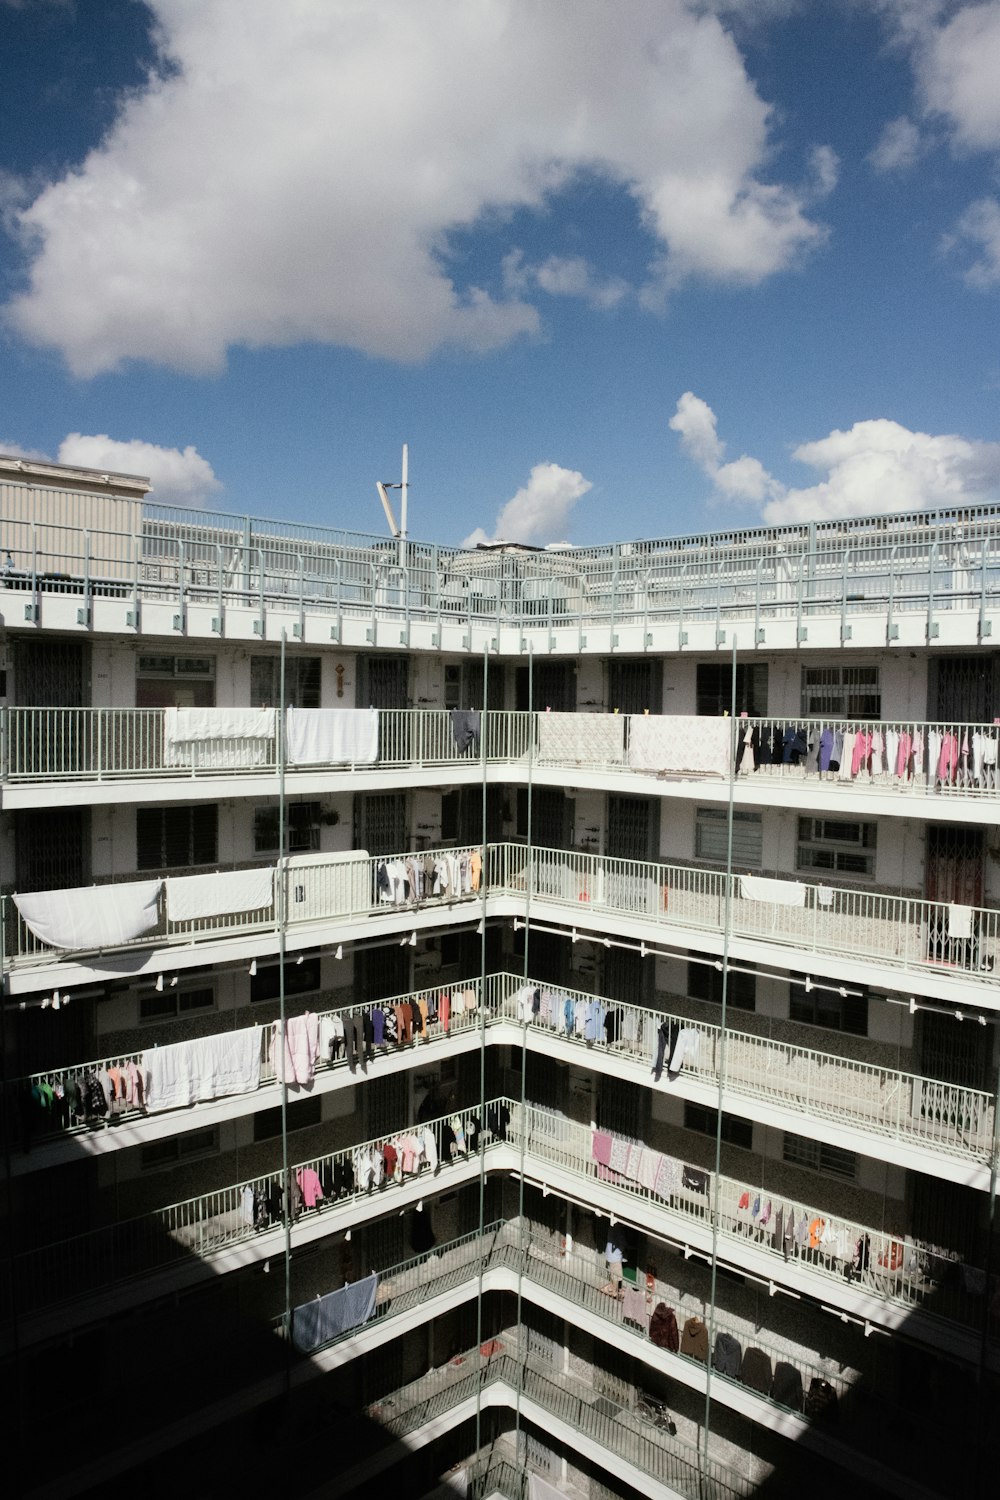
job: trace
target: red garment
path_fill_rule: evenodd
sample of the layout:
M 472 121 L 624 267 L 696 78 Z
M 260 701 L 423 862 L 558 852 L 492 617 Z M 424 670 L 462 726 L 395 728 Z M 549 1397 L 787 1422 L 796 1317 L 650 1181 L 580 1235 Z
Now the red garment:
M 383 1145 L 382 1152 L 385 1176 L 387 1179 L 394 1176 L 397 1164 L 398 1156 L 395 1148 L 389 1141 Z
M 438 1014 L 445 1033 L 447 1034 L 449 1030 L 451 1005 L 450 995 L 445 993 L 440 996 L 438 1004 Z

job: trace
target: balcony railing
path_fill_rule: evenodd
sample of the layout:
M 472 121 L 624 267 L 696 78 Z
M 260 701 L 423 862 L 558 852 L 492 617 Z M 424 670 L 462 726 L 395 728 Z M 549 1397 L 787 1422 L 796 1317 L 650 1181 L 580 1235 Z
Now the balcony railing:
M 962 1291 L 955 1253 L 905 1235 L 895 1227 L 864 1226 L 775 1190 L 772 1204 L 799 1227 L 810 1226 L 810 1235 L 774 1245 L 770 1232 L 751 1219 L 739 1201 L 749 1189 L 764 1194 L 767 1189 L 721 1175 L 718 1180 L 719 1215 L 715 1226 L 733 1264 L 741 1264 L 740 1246 L 773 1261 L 777 1283 L 789 1258 L 816 1283 L 816 1295 L 835 1302 L 857 1245 L 866 1247 L 856 1268 L 857 1285 L 869 1296 L 909 1311 L 924 1307 L 943 1318 L 975 1324 L 977 1304 Z M 25 1314 L 91 1293 L 194 1257 L 205 1260 L 260 1236 L 252 1204 L 259 1177 L 16 1256 L 13 1284 L 17 1286 L 18 1311 Z M 578 1181 L 583 1195 L 602 1188 L 658 1231 L 685 1242 L 692 1226 L 711 1231 L 715 1184 L 711 1172 L 675 1173 L 661 1192 L 622 1171 L 607 1169 L 595 1159 L 593 1130 L 543 1107 L 500 1097 L 427 1123 L 436 1138 L 439 1157 L 457 1115 L 467 1143 L 491 1153 L 502 1143 L 524 1150 L 526 1171 L 537 1175 L 552 1165 Z M 305 1213 L 300 1223 L 321 1217 L 331 1205 L 356 1205 L 370 1199 L 390 1205 L 399 1181 L 363 1187 L 358 1180 L 367 1153 L 381 1149 L 385 1131 L 377 1139 L 290 1167 L 293 1176 L 310 1169 L 333 1187 L 320 1206 Z M 436 1170 L 423 1164 L 402 1180 L 437 1183 Z M 816 1244 L 813 1224 L 827 1231 Z M 282 1199 L 281 1223 L 289 1205 Z
M 952 1159 L 989 1163 L 993 1148 L 993 1098 L 990 1093 L 726 1027 L 726 1097 L 761 1100 Z M 672 997 L 664 996 L 662 1010 L 628 1004 L 560 986 L 557 990 L 507 974 L 492 974 L 481 984 L 478 978 L 431 985 L 377 1002 L 386 1008 L 425 997 L 436 1011 L 442 995 L 472 994 L 476 1008 L 451 1008 L 447 1027 L 437 1019 L 415 1045 L 421 1050 L 477 1028 L 484 1018 L 487 1026 L 524 1020 L 521 990 L 540 988 L 545 1003 L 528 1023 L 531 1031 L 541 1031 L 584 1053 L 589 1066 L 600 1066 L 603 1055 L 633 1061 L 637 1078 L 647 1079 L 662 1023 L 696 1030 L 700 1042 L 684 1063 L 684 1075 L 716 1087 L 723 1039 L 720 1027 L 682 1015 Z M 6 1085 L 8 1139 L 24 1146 L 64 1134 L 110 1129 L 144 1116 L 142 1107 L 109 1107 L 105 1117 L 77 1116 L 73 1104 L 77 1083 L 112 1068 L 124 1073 L 130 1063 L 144 1067 L 141 1050 L 38 1072 Z M 594 1038 L 575 1024 L 575 1013 L 597 1001 L 617 1014 L 613 1040 L 609 1041 L 602 1026 Z M 260 1088 L 274 1086 L 270 1025 L 260 1031 Z M 347 1057 L 331 1060 L 321 1056 L 316 1064 L 319 1072 L 348 1069 Z M 568 998 L 574 1009 L 574 1025 L 566 1028 L 563 1007 Z M 388 1043 L 374 1050 L 375 1061 L 402 1044 Z M 339 1013 L 333 1008 L 318 1011 L 320 1024 Z
M 439 908 L 459 902 L 481 900 L 480 874 L 473 874 L 470 860 L 482 862 L 478 850 L 452 848 L 371 858 L 364 851 L 328 856 L 293 856 L 272 867 L 257 867 L 273 871 L 273 900 L 251 911 L 225 911 L 199 917 L 171 918 L 169 880 L 160 883 L 154 923 L 136 936 L 84 948 L 74 936 L 58 943 L 54 935 L 47 942 L 31 929 L 12 897 L 3 897 L 6 956 L 11 962 L 40 962 L 67 952 L 106 952 L 204 942 L 274 930 L 284 912 L 289 931 L 324 922 L 354 919 L 403 910 Z M 73 892 L 74 905 L 93 900 L 95 913 L 120 892 L 121 903 L 127 901 L 131 886 L 149 887 L 149 881 L 105 883 Z M 63 892 L 46 892 L 47 931 L 60 928 L 58 913 Z M 225 872 L 216 877 L 225 882 Z
M 991 724 L 850 718 L 756 718 L 739 720 L 733 756 L 729 725 L 712 718 L 591 713 L 555 714 L 496 711 L 482 715 L 482 743 L 459 743 L 447 709 L 379 710 L 377 754 L 362 765 L 389 769 L 468 765 L 483 753 L 488 764 L 522 769 L 529 763 L 652 777 L 727 779 L 731 764 L 739 777 L 819 785 L 833 797 L 846 788 L 967 797 L 999 796 L 1000 727 Z M 235 733 L 232 710 L 200 710 L 201 738 L 177 742 L 164 709 L 10 707 L 0 710 L 0 774 L 7 783 L 75 782 L 88 783 L 119 780 L 190 779 L 260 775 L 277 770 L 282 728 L 278 710 L 265 710 L 259 718 L 271 718 L 270 732 Z M 709 729 L 720 743 L 712 757 L 685 755 L 688 747 L 702 745 Z M 311 770 L 351 769 L 350 761 L 311 766 Z M 288 771 L 305 770 L 285 754 Z M 218 735 L 206 733 L 217 712 Z
M 653 931 L 698 930 L 722 934 L 728 888 L 732 934 L 785 948 L 845 958 L 866 958 L 893 970 L 966 976 L 994 991 L 998 982 L 997 961 L 1000 950 L 1000 911 L 982 908 L 952 908 L 949 903 L 898 897 L 804 881 L 764 880 L 701 868 L 610 858 L 552 849 L 534 849 L 530 855 L 522 845 L 490 845 L 490 892 L 515 894 L 561 908 L 568 922 L 582 926 L 595 916 L 637 918 Z

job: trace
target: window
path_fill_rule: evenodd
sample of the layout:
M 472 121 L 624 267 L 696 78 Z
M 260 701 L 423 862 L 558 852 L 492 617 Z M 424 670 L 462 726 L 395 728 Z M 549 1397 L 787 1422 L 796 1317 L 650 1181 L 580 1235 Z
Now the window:
M 880 719 L 881 704 L 878 666 L 838 666 L 802 667 L 802 712 L 805 717 L 848 719 Z
M 460 792 L 456 790 L 443 793 L 441 797 L 441 838 L 443 844 L 457 841 L 459 837 L 459 825 L 461 802 Z
M 140 1169 L 144 1171 L 161 1169 L 217 1153 L 219 1149 L 218 1132 L 216 1126 L 176 1136 L 141 1147 L 140 1154 Z
M 727 857 L 727 811 L 723 808 L 696 808 L 695 856 L 698 861 L 724 865 Z M 733 812 L 733 867 L 739 869 L 760 869 L 762 862 L 762 814 L 738 810 Z
M 136 814 L 137 870 L 156 870 L 215 864 L 218 858 L 218 809 L 212 802 L 188 806 L 138 808 Z
M 696 713 L 700 716 L 717 716 L 730 711 L 732 700 L 732 669 L 730 664 L 718 662 L 698 663 L 696 670 Z M 746 712 L 751 716 L 767 715 L 768 668 L 766 663 L 750 663 L 736 665 L 736 713 Z
M 150 677 L 215 678 L 215 658 L 165 655 L 145 655 L 139 657 L 137 670 L 140 676 Z
M 815 985 L 803 975 L 791 975 L 790 981 L 789 1019 L 861 1036 L 868 1035 L 868 994 L 841 994 L 836 990 Z
M 836 819 L 803 817 L 798 820 L 798 837 L 796 868 L 800 870 L 868 878 L 873 878 L 875 873 L 877 824 Z
M 783 1136 L 783 1159 L 788 1163 L 850 1180 L 856 1177 L 857 1159 L 855 1153 L 806 1137 L 787 1132 Z
M 288 853 L 300 853 L 313 852 L 319 850 L 319 831 L 321 808 L 318 802 L 293 802 L 286 806 L 286 825 Z M 259 854 L 280 854 L 280 830 L 279 807 L 275 804 L 255 808 L 254 816 L 254 851 Z
M 695 961 L 691 958 L 687 966 L 687 995 L 691 998 L 721 1005 L 723 975 L 713 962 Z M 756 974 L 730 968 L 726 1005 L 749 1011 L 756 1011 Z
M 216 664 L 214 657 L 173 656 L 175 655 L 141 655 L 137 662 L 136 685 L 136 706 L 142 708 L 173 707 L 212 707 L 215 702 L 215 686 Z
M 161 991 L 154 990 L 151 994 L 139 996 L 139 1021 L 144 1022 L 165 1020 L 213 1009 L 215 1005 L 215 993 L 212 985 L 183 989 L 167 986 Z
M 752 1149 L 753 1139 L 752 1122 L 722 1112 L 721 1136 L 723 1141 L 748 1150 Z M 686 1128 L 714 1138 L 716 1134 L 717 1115 L 715 1110 L 686 1101 L 684 1109 L 684 1124 Z
M 320 708 L 321 661 L 319 657 L 288 657 L 285 664 L 284 703 L 286 707 L 307 708 Z M 263 707 L 279 707 L 281 702 L 281 669 L 280 656 L 252 656 L 250 662 L 251 678 L 250 697 L 252 705 Z
M 289 1133 L 322 1123 L 322 1100 L 320 1096 L 287 1103 L 287 1121 Z M 281 1106 L 258 1112 L 254 1115 L 253 1123 L 254 1131 L 253 1138 L 256 1143 L 281 1136 Z
M 306 955 L 300 963 L 297 959 L 285 961 L 285 996 L 290 997 L 313 993 L 320 989 L 320 960 L 318 954 Z M 257 973 L 251 976 L 250 997 L 252 1003 L 277 1000 L 279 996 L 279 965 L 273 964 L 268 966 L 259 965 Z

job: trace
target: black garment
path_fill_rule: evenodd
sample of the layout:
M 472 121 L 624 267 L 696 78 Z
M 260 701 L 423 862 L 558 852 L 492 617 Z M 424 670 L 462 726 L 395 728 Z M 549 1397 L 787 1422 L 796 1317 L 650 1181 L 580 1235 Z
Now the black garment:
M 798 765 L 801 757 L 805 756 L 808 752 L 808 744 L 805 733 L 802 729 L 794 726 L 788 726 L 784 732 L 782 748 L 782 760 L 784 764 Z
M 682 1171 L 682 1186 L 690 1191 L 707 1193 L 709 1181 L 708 1174 L 698 1169 L 685 1165 Z
M 736 1379 L 740 1378 L 742 1359 L 742 1350 L 739 1341 L 727 1333 L 719 1332 L 716 1337 L 712 1363 L 715 1370 L 721 1374 Z
M 453 736 L 459 753 L 465 753 L 470 747 L 477 756 L 480 750 L 481 720 L 479 711 L 470 711 L 454 709 L 450 712 Z
M 376 870 L 376 894 L 377 898 L 381 893 L 391 894 L 391 884 L 388 876 L 387 867 L 385 861 L 380 861 Z
M 440 1160 L 449 1163 L 453 1161 L 453 1152 L 456 1142 L 455 1132 L 447 1122 L 443 1122 L 440 1128 Z
M 103 1116 L 107 1114 L 108 1106 L 104 1091 L 96 1073 L 92 1071 L 85 1078 L 83 1088 L 85 1114 L 89 1116 Z
M 828 1382 L 818 1377 L 811 1379 L 808 1393 L 805 1400 L 805 1413 L 810 1419 L 832 1425 L 838 1420 L 838 1400 L 836 1391 Z
M 620 1020 L 618 1011 L 610 1010 L 605 1014 L 604 1027 L 607 1045 L 612 1045 L 617 1042 L 619 1033 Z
M 657 1034 L 657 1051 L 654 1065 L 652 1069 L 655 1081 L 659 1081 L 662 1075 L 664 1064 L 672 1055 L 677 1036 L 680 1028 L 678 1022 L 664 1020 L 659 1027 Z
M 744 1354 L 740 1378 L 743 1384 L 766 1396 L 770 1394 L 772 1379 L 772 1369 L 770 1357 L 763 1351 L 757 1348 L 751 1347 Z
M 745 724 L 738 727 L 737 732 L 737 745 L 735 763 L 735 770 L 739 771 L 745 754 L 749 751 L 751 757 L 754 771 L 758 769 L 760 762 L 760 732 L 758 727 L 754 726 L 750 733 L 749 745 L 746 741 L 746 729 Z
M 343 1020 L 346 1057 L 350 1071 L 354 1072 L 359 1062 L 363 1073 L 367 1071 L 367 1061 L 363 1023 L 360 1015 L 349 1012 L 343 1012 Z
M 486 1114 L 486 1120 L 487 1128 L 497 1140 L 506 1141 L 507 1137 L 507 1128 L 510 1118 L 510 1112 L 506 1105 L 489 1105 Z
M 801 1412 L 803 1404 L 803 1390 L 800 1372 L 795 1366 L 780 1360 L 775 1365 L 771 1396 L 774 1401 L 792 1410 Z

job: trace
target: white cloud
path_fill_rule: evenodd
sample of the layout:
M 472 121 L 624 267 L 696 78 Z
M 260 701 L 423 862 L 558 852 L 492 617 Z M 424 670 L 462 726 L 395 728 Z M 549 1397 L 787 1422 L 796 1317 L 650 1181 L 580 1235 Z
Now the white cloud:
M 915 164 L 921 154 L 922 142 L 919 129 L 909 117 L 904 115 L 890 121 L 885 126 L 868 159 L 875 170 L 881 173 L 907 170 Z
M 917 47 L 916 70 L 926 111 L 946 117 L 957 145 L 968 150 L 995 150 L 1000 144 L 1000 6 L 993 0 L 961 7 L 945 24 L 924 29 Z
M 745 455 L 724 464 L 725 445 L 718 436 L 716 415 L 704 400 L 687 391 L 678 401 L 674 416 L 669 421 L 670 428 L 679 433 L 685 451 L 712 480 L 720 498 L 731 500 L 761 502 L 778 492 L 779 487 L 756 458 Z
M 572 510 L 580 499 L 591 490 L 592 484 L 579 473 L 549 462 L 535 465 L 531 470 L 528 483 L 499 509 L 492 538 L 481 528 L 476 528 L 461 544 L 468 547 L 491 541 L 520 542 L 538 546 L 554 541 L 565 533 Z
M 539 287 L 551 295 L 577 296 L 595 308 L 610 308 L 617 305 L 628 292 L 627 282 L 617 277 L 601 279 L 596 277 L 591 266 L 583 257 L 550 257 L 537 267 L 534 274 Z
M 721 498 L 760 502 L 763 520 L 771 524 L 917 510 L 933 507 L 971 505 L 1000 499 L 1000 443 L 976 441 L 952 434 L 934 435 L 912 431 L 887 418 L 856 422 L 848 431 L 835 430 L 827 437 L 798 446 L 791 457 L 825 476 L 808 487 L 787 487 L 771 475 L 757 459 L 745 456 L 727 465 L 720 462 L 724 446 L 718 438 L 716 416 L 704 401 L 686 392 L 669 426 L 680 433 L 685 450 L 712 480 Z
M 70 433 L 61 442 L 57 457 L 58 463 L 149 477 L 152 482 L 154 499 L 168 504 L 198 505 L 223 488 L 209 463 L 190 445 L 183 449 L 164 447 L 138 439 L 116 440 L 105 434 L 89 435 Z
M 42 462 L 51 462 L 49 455 L 40 450 L 23 446 L 17 442 L 0 440 L 0 455 L 10 457 Z
M 627 26 L 607 0 L 496 0 L 471 6 L 456 0 L 385 0 L 365 7 L 354 0 L 240 0 L 149 0 L 165 67 L 143 89 L 124 97 L 113 129 L 76 169 L 49 185 L 16 216 L 31 263 L 27 286 L 7 308 L 13 327 L 30 342 L 60 350 L 73 371 L 86 377 L 141 358 L 188 371 L 217 371 L 231 346 L 264 347 L 320 340 L 399 360 L 417 360 L 446 345 L 484 351 L 538 330 L 539 313 L 523 294 L 488 290 L 501 268 L 485 268 L 477 286 L 457 282 L 449 258 L 449 235 L 522 209 L 541 213 L 583 173 L 594 173 L 631 193 L 639 222 L 659 247 L 645 299 L 691 275 L 750 285 L 790 266 L 824 236 L 805 210 L 815 193 L 765 180 L 773 149 L 770 107 L 758 96 L 724 22 L 691 0 L 630 0 Z M 554 243 L 532 281 L 607 306 L 619 293 L 615 275 L 560 256 Z M 813 174 L 828 178 L 831 159 L 813 156 Z M 557 234 L 557 215 L 539 221 Z
M 959 220 L 954 233 L 946 239 L 944 249 L 949 250 L 962 246 L 973 248 L 977 256 L 966 269 L 965 278 L 968 284 L 984 291 L 1000 284 L 1000 201 L 994 198 L 985 198 L 972 203 Z
M 812 192 L 815 197 L 826 197 L 834 190 L 839 179 L 840 161 L 836 152 L 829 145 L 815 145 L 810 152 L 809 163 L 812 179 Z

